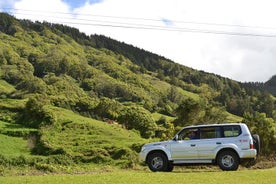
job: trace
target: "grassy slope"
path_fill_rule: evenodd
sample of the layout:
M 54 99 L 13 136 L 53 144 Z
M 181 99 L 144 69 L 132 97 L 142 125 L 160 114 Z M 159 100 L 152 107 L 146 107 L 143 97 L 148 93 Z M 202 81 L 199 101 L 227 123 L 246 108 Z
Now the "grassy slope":
M 241 122 L 243 118 L 232 114 L 227 112 L 227 114 L 226 112 L 227 116 L 226 121 L 229 122 Z
M 76 114 L 71 111 L 60 108 L 55 107 L 51 107 L 55 113 L 58 120 L 57 124 L 51 127 L 47 127 L 42 130 L 43 134 L 42 139 L 46 142 L 52 147 L 57 148 L 64 148 L 66 152 L 74 155 L 78 154 L 82 154 L 87 151 L 94 149 L 101 149 L 115 147 L 119 148 L 123 148 L 131 146 L 133 144 L 146 142 L 137 133 L 127 130 L 123 128 L 119 125 L 111 125 L 105 122 L 99 121 L 89 118 L 84 117 Z
M 118 125 L 113 125 L 100 121 L 78 115 L 69 110 L 50 106 L 49 108 L 56 118 L 57 122 L 53 125 L 44 127 L 39 130 L 27 128 L 17 124 L 9 122 L 0 121 L 0 155 L 9 158 L 23 156 L 27 158 L 37 157 L 37 155 L 32 155 L 30 148 L 33 146 L 32 137 L 28 140 L 27 135 L 31 132 L 41 131 L 42 135 L 41 140 L 45 146 L 54 151 L 59 150 L 59 153 L 64 153 L 71 158 L 78 159 L 82 162 L 88 163 L 97 163 L 102 165 L 97 167 L 99 168 L 105 165 L 118 165 L 121 167 L 127 167 L 131 164 L 137 163 L 137 154 L 134 150 L 138 149 L 140 145 L 145 144 L 146 140 L 141 138 L 137 132 L 127 130 Z M 19 100 L 6 99 L 4 100 L 0 100 L 0 107 L 11 108 L 21 107 L 25 101 Z M 76 169 L 83 171 L 87 169 L 75 165 Z M 53 170 L 56 170 L 55 166 L 53 166 Z M 70 173 L 74 169 L 69 169 Z
M 25 156 L 30 155 L 30 149 L 29 149 L 27 144 L 28 142 L 21 137 L 15 137 L 7 135 L 4 135 L 7 133 L 4 133 L 8 131 L 12 128 L 6 128 L 11 124 L 0 121 L 0 133 L 1 131 L 0 138 L 0 154 L 6 156 L 11 157 L 23 155 Z M 16 129 L 14 127 L 12 131 L 16 131 Z M 24 129 L 20 128 L 21 130 L 26 131 L 28 130 L 22 130 Z
M 156 183 L 160 184 L 177 183 L 188 183 L 207 184 L 205 183 L 220 184 L 222 183 L 227 184 L 231 184 L 236 183 L 243 184 L 247 184 L 276 183 L 276 169 L 256 170 L 242 170 L 235 172 L 230 172 L 214 171 L 208 172 L 199 170 L 187 171 L 182 171 L 170 173 L 157 173 L 138 171 L 117 171 L 109 173 L 108 172 L 100 173 L 95 173 L 88 175 L 60 175 L 38 176 L 29 176 L 7 177 L 0 177 L 0 183 L 6 184 L 11 183 L 13 184 L 18 183 L 27 183 L 32 184 L 41 183 L 39 184 L 48 183 L 71 183 L 78 184 L 91 183 L 95 184 L 99 183 L 101 184 L 106 183 L 135 184 L 150 183 L 154 184 Z

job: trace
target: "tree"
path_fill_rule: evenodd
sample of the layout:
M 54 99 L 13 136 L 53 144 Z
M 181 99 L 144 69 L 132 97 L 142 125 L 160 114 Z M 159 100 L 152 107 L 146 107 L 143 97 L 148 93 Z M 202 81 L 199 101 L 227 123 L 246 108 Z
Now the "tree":
M 102 97 L 104 98 L 101 98 L 99 103 L 95 109 L 94 110 L 96 114 L 97 115 L 103 118 L 107 118 L 115 120 L 119 117 L 119 112 L 121 111 L 122 107 L 122 105 L 118 102 L 114 100 L 108 98 Z
M 162 140 L 167 140 L 173 137 L 175 133 L 175 128 L 173 124 L 173 123 L 167 121 L 166 117 L 162 116 L 163 117 L 159 117 L 161 118 L 156 122 L 158 126 L 158 130 L 156 132 L 156 137 L 160 138 Z
M 267 118 L 266 114 L 264 113 L 263 113 L 256 112 L 252 114 L 250 113 L 245 113 L 243 119 L 244 117 L 243 122 L 247 124 L 253 134 L 257 134 L 260 136 L 261 144 L 261 152 L 264 154 L 269 154 L 276 151 L 276 122 L 271 118 Z
M 124 114 L 120 115 L 118 119 L 119 123 L 123 124 L 127 129 L 134 129 L 139 131 L 142 137 L 147 138 L 153 137 L 155 135 L 155 131 L 157 128 L 157 126 L 153 118 L 152 117 L 150 112 L 141 107 L 137 106 L 126 107 Z
M 176 111 L 177 117 L 178 117 L 174 122 L 175 125 L 184 126 L 190 124 L 194 124 L 200 119 L 201 113 L 201 105 L 196 101 L 191 98 L 188 98 L 182 101 L 182 102 L 175 111 Z
M 180 104 L 176 110 L 177 117 L 178 117 L 174 122 L 174 124 L 179 126 L 183 126 L 200 123 L 212 123 L 224 121 L 226 118 L 225 109 L 222 107 L 218 106 L 218 104 L 212 103 L 208 101 L 205 99 L 198 101 L 196 101 L 191 98 L 187 98 Z
M 18 82 L 17 89 L 25 90 L 23 91 L 28 91 L 30 93 L 39 93 L 41 94 L 45 93 L 47 88 L 45 82 L 41 79 L 33 76 L 29 76 L 29 78 L 25 77 L 24 78 L 19 84 Z
M 26 104 L 25 108 L 25 112 L 23 116 L 23 122 L 27 122 L 26 123 L 27 126 L 37 128 L 41 126 L 42 125 L 51 124 L 55 122 L 55 118 L 53 113 L 48 109 L 48 104 L 49 106 L 50 102 L 48 99 L 47 95 L 34 95 L 33 97 L 29 98 L 29 99 Z
M 258 109 L 256 109 L 257 111 L 266 113 L 268 117 L 272 117 L 273 115 L 273 111 L 275 107 L 274 105 L 274 101 L 270 93 L 266 92 L 262 92 L 264 93 L 261 93 L 258 101 L 258 106 L 257 104 Z
M 214 106 L 209 104 L 208 103 L 204 109 L 204 115 L 200 121 L 200 122 L 211 123 L 211 122 L 214 123 L 222 122 L 226 120 L 227 115 L 226 115 L 224 107 Z
M 0 31 L 10 35 L 14 35 L 16 32 L 17 31 L 15 26 L 16 20 L 15 18 L 5 13 L 0 13 Z
M 173 86 L 172 85 L 168 94 L 168 99 L 172 102 L 178 104 L 182 101 L 183 96 L 182 95 L 178 90 L 177 87 Z

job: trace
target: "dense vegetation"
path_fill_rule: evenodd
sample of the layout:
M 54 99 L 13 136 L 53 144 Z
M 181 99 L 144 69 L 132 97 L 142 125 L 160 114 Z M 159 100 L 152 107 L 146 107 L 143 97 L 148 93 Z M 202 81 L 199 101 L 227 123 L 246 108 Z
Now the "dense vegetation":
M 165 58 L 138 48 L 98 35 L 87 36 L 76 29 L 63 25 L 18 20 L 8 14 L 0 13 L 0 132 L 8 141 L 12 142 L 12 138 L 24 137 L 28 142 L 28 149 L 21 147 L 23 155 L 16 159 L 8 157 L 4 152 L 0 152 L 3 158 L 0 165 L 31 165 L 43 170 L 56 170 L 47 164 L 56 164 L 69 165 L 83 163 L 89 163 L 119 165 L 123 167 L 134 167 L 137 162 L 137 153 L 141 144 L 145 143 L 150 138 L 162 140 L 171 138 L 180 127 L 190 124 L 231 121 L 242 121 L 249 124 L 252 132 L 260 134 L 262 139 L 262 154 L 270 154 L 276 152 L 276 118 L 275 95 L 275 83 L 272 79 L 264 85 L 257 83 L 244 84 L 217 75 L 195 70 L 175 63 Z M 271 86 L 267 88 L 259 86 Z

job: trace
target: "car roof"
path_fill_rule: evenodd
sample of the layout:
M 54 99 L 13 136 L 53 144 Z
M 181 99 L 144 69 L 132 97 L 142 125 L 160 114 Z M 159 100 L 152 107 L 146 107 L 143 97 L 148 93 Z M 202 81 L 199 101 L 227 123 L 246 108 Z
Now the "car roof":
M 206 124 L 194 125 L 183 127 L 186 128 L 195 128 L 206 127 L 217 126 L 221 126 L 236 125 L 241 125 L 245 123 L 236 122 L 238 123 L 220 123 Z

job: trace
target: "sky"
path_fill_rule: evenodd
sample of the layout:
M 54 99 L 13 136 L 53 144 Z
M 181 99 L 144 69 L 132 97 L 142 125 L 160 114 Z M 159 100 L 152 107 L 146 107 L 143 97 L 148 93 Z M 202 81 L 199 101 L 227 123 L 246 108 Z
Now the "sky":
M 88 35 L 95 34 L 101 34 L 109 37 L 163 56 L 175 62 L 195 69 L 217 74 L 228 78 L 242 82 L 265 82 L 276 74 L 276 13 L 275 8 L 276 2 L 273 0 L 46 0 L 0 0 L 0 11 L 9 13 L 20 19 L 29 19 L 35 21 L 45 21 L 64 24 L 77 28 Z

